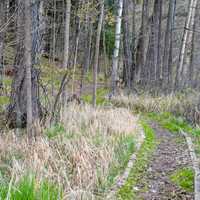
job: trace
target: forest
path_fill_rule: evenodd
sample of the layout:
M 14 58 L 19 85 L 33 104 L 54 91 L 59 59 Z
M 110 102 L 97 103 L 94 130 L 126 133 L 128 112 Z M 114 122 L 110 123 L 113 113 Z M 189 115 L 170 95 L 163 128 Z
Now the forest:
M 200 1 L 196 0 L 0 0 L 0 200 L 200 200 L 200 12 Z

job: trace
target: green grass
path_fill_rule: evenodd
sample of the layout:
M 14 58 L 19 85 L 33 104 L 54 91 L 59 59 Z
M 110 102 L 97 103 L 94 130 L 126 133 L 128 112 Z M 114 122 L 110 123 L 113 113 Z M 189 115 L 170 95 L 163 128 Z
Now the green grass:
M 116 138 L 113 140 L 112 141 L 114 144 L 115 145 L 114 156 L 113 160 L 115 160 L 110 166 L 109 172 L 105 182 L 99 182 L 98 191 L 100 193 L 105 193 L 107 189 L 109 189 L 114 183 L 115 185 L 115 178 L 122 173 L 125 169 L 132 154 L 134 153 L 135 149 L 135 140 L 134 136 L 130 135 L 129 136 L 119 137 L 121 138 Z
M 126 137 L 120 138 L 117 142 L 115 149 L 115 159 L 116 159 L 118 164 L 111 167 L 109 175 L 107 178 L 107 182 L 108 186 L 107 187 L 111 186 L 113 184 L 116 177 L 118 175 L 122 173 L 126 167 L 131 156 L 134 152 L 135 150 L 135 146 L 134 137 L 132 136 L 128 136 Z
M 25 176 L 17 183 L 13 183 L 13 179 L 9 183 L 3 182 L 1 179 L 0 186 L 0 200 L 8 200 L 6 199 L 13 200 L 55 200 L 62 199 L 62 192 L 60 188 L 53 184 L 47 181 L 46 180 L 39 184 L 37 183 L 34 175 L 30 174 L 26 176 Z
M 137 159 L 133 168 L 125 184 L 118 192 L 118 199 L 126 200 L 130 200 L 135 199 L 137 195 L 133 189 L 133 188 L 144 176 L 145 172 L 147 168 L 147 165 L 151 157 L 151 156 L 155 149 L 156 145 L 155 133 L 154 132 L 152 128 L 144 122 L 142 122 L 145 133 L 145 137 L 146 136 L 145 140 L 137 154 Z
M 150 119 L 158 122 L 162 127 L 167 129 L 168 130 L 173 133 L 177 133 L 181 131 L 179 130 L 182 130 L 190 135 L 193 141 L 195 148 L 196 153 L 200 156 L 200 128 L 197 127 L 197 128 L 191 126 L 187 121 L 180 117 L 176 117 L 173 115 L 169 113 L 150 113 L 146 115 L 150 118 Z
M 109 102 L 105 97 L 109 92 L 109 90 L 105 88 L 100 88 L 102 89 L 98 89 L 97 91 L 96 104 L 98 105 L 102 105 L 109 104 Z M 83 96 L 83 101 L 87 103 L 90 103 L 91 105 L 92 101 L 92 95 L 91 94 Z
M 51 139 L 57 136 L 62 135 L 66 132 L 64 127 L 61 123 L 57 123 L 59 124 L 56 124 L 45 130 L 44 133 L 49 139 Z
M 149 113 L 148 116 L 149 118 L 158 122 L 162 127 L 167 129 L 172 132 L 175 133 L 179 132 L 181 130 L 192 134 L 200 132 L 200 128 L 199 130 L 195 129 L 190 125 L 182 118 L 180 117 L 176 117 L 169 113 Z
M 194 171 L 190 168 L 182 168 L 184 169 L 180 169 L 176 171 L 172 174 L 170 176 L 170 180 L 184 190 L 189 192 L 193 192 L 194 190 Z

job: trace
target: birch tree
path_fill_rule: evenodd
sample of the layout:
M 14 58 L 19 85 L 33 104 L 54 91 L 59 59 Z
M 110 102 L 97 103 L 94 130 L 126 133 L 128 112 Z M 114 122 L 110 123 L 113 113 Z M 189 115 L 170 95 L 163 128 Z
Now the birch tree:
M 112 91 L 111 90 L 112 95 L 115 95 L 116 93 L 116 86 L 118 75 L 117 75 L 119 59 L 120 42 L 121 38 L 121 28 L 122 18 L 123 4 L 123 0 L 119 0 L 118 5 L 116 21 L 115 38 L 115 44 L 113 56 L 112 69 L 112 81 L 111 85 Z
M 195 9 L 197 2 L 197 0 L 190 0 L 189 3 L 188 12 L 185 23 L 184 31 L 183 35 L 182 40 L 180 51 L 178 64 L 176 72 L 175 85 L 175 89 L 178 89 L 180 85 L 182 80 L 182 76 L 184 61 L 185 54 L 187 41 L 190 27 L 191 20 L 193 15 L 194 10 L 195 11 L 194 7 Z

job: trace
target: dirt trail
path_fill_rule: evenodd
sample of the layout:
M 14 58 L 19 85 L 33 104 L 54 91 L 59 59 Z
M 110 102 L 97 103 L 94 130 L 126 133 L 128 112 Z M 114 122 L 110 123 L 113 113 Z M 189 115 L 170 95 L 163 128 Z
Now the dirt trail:
M 144 185 L 147 185 L 147 189 L 143 192 L 139 192 L 139 199 L 148 200 L 193 200 L 195 195 L 190 193 L 182 190 L 170 181 L 169 175 L 176 170 L 186 167 L 190 167 L 192 166 L 186 142 L 182 136 L 178 134 L 173 134 L 168 131 L 161 128 L 153 122 L 152 127 L 155 131 L 156 137 L 159 142 L 159 144 L 149 164 L 148 169 L 144 178 L 136 187 L 140 191 L 144 190 Z

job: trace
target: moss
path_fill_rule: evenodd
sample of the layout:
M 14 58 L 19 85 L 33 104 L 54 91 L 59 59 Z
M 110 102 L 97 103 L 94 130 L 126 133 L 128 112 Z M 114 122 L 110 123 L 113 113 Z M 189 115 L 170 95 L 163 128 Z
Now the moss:
M 172 174 L 170 176 L 170 180 L 181 188 L 185 190 L 185 191 L 192 192 L 194 191 L 194 181 L 193 183 L 194 177 L 194 171 L 190 168 L 182 168 L 184 169 L 180 169 L 176 171 Z
M 139 151 L 137 154 L 137 159 L 134 166 L 131 171 L 129 176 L 125 184 L 118 192 L 118 198 L 121 199 L 126 200 L 130 200 L 135 199 L 137 195 L 133 189 L 133 188 L 141 179 L 144 175 L 147 168 L 148 161 L 150 160 L 152 153 L 153 153 L 156 146 L 156 142 L 155 135 L 154 131 L 144 122 L 142 122 L 145 133 L 146 138 Z

